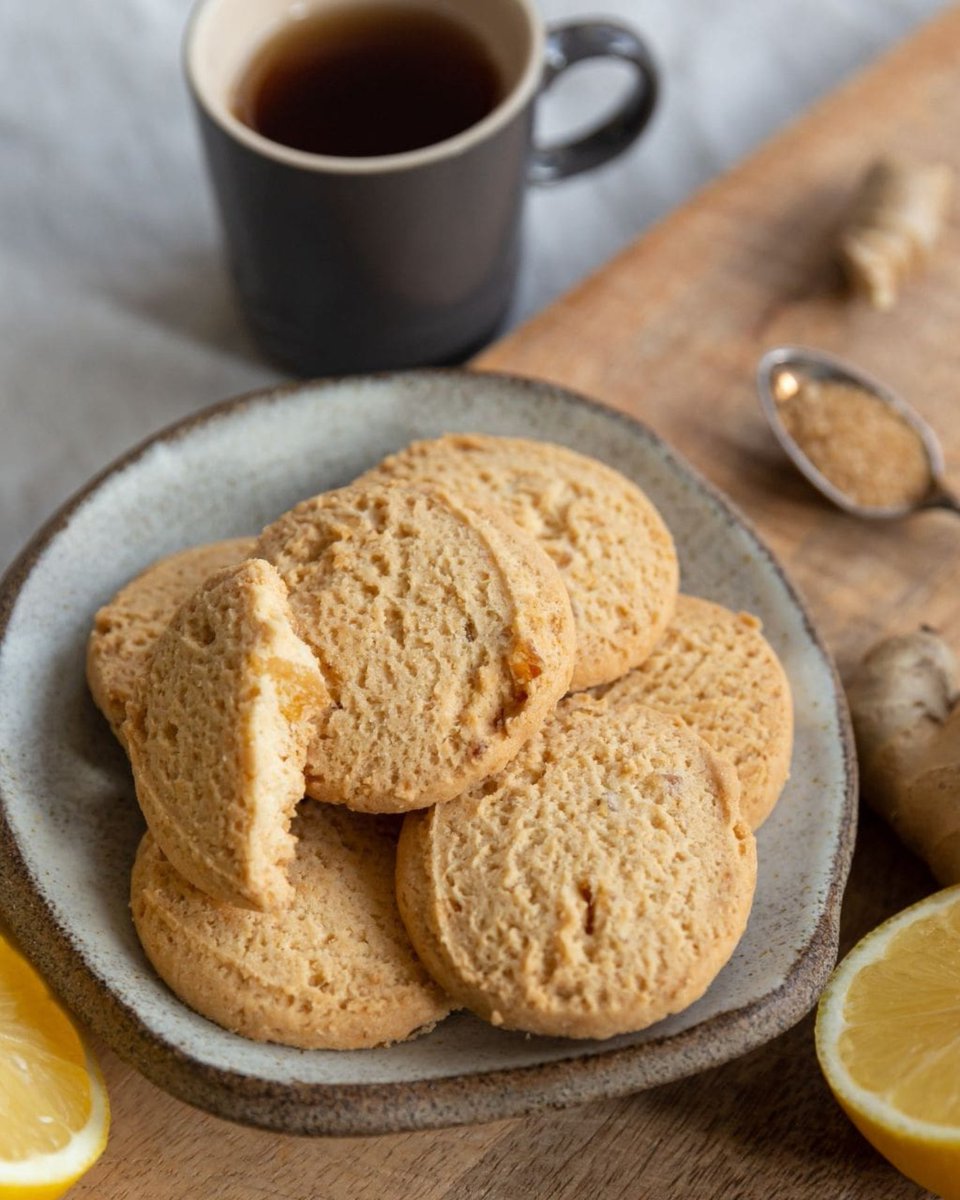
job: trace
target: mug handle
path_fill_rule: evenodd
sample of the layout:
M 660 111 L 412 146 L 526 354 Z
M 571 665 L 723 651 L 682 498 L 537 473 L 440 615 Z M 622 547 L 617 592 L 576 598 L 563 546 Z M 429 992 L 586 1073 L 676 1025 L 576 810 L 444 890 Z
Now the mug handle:
M 589 21 L 564 24 L 547 30 L 544 69 L 540 91 L 548 89 L 561 74 L 576 63 L 592 58 L 614 58 L 631 64 L 636 72 L 633 86 L 621 105 L 605 122 L 576 140 L 543 146 L 534 145 L 528 172 L 529 181 L 536 184 L 549 184 L 594 168 L 616 157 L 629 147 L 647 125 L 656 106 L 659 89 L 659 74 L 650 51 L 640 37 L 628 27 L 611 21 Z

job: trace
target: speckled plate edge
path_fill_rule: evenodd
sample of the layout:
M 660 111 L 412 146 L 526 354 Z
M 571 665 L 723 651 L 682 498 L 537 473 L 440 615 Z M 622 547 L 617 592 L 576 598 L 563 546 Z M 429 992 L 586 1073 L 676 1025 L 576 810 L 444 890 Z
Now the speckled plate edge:
M 303 1135 L 369 1135 L 503 1119 L 550 1106 L 566 1106 L 647 1089 L 723 1064 L 778 1036 L 802 1018 L 815 1003 L 836 959 L 841 902 L 852 856 L 856 827 L 857 766 L 846 700 L 835 665 L 788 575 L 751 525 L 729 501 L 643 423 L 622 412 L 557 385 L 502 373 L 482 372 L 518 388 L 561 397 L 621 423 L 645 437 L 667 461 L 751 539 L 759 555 L 765 558 L 802 616 L 807 635 L 831 671 L 833 710 L 841 737 L 845 784 L 844 804 L 823 912 L 811 937 L 782 985 L 753 1003 L 709 1019 L 680 1033 L 608 1052 L 523 1067 L 413 1082 L 345 1085 L 275 1083 L 198 1062 L 153 1032 L 95 976 L 38 894 L 6 816 L 6 799 L 0 790 L 0 911 L 17 941 L 60 996 L 92 1030 L 149 1079 L 178 1098 L 221 1117 L 262 1128 Z M 210 406 L 151 435 L 104 469 L 64 504 L 39 530 L 0 580 L 0 646 L 19 593 L 43 551 L 66 525 L 79 505 L 116 472 L 132 464 L 157 442 L 173 443 L 198 426 L 252 406 L 276 403 L 300 390 L 342 386 L 341 378 L 257 390 Z M 449 375 L 455 378 L 470 372 L 433 370 L 384 374 L 358 379 Z

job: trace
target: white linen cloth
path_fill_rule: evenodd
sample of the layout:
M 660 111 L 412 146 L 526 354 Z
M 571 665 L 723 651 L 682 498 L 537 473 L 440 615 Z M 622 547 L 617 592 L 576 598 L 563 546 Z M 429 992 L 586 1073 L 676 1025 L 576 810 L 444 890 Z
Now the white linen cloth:
M 189 0 L 0 0 L 0 513 L 0 569 L 6 566 L 35 527 L 94 472 L 146 434 L 214 400 L 279 380 L 282 374 L 258 356 L 241 323 L 220 253 L 219 235 L 180 68 L 180 41 Z M 663 102 L 648 136 L 617 164 L 530 196 L 524 266 L 511 324 L 541 307 L 846 76 L 944 5 L 938 0 L 540 0 L 548 21 L 604 13 L 629 21 L 647 37 L 664 71 Z M 602 110 L 616 67 L 582 66 L 542 102 L 540 125 L 549 133 L 564 131 Z

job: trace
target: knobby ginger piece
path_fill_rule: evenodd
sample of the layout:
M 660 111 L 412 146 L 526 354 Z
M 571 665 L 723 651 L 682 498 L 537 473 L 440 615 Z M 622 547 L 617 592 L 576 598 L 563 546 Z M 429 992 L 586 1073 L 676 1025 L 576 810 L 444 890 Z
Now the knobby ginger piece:
M 892 159 L 879 159 L 868 168 L 839 236 L 837 249 L 840 262 L 854 290 L 864 295 L 879 310 L 889 310 L 894 307 L 900 285 L 911 272 L 923 266 L 931 255 L 947 213 L 953 189 L 953 171 L 945 164 L 914 164 Z
M 933 632 L 924 628 L 914 633 L 885 639 L 867 654 L 850 683 L 847 690 L 856 735 L 864 799 L 886 819 L 904 843 L 927 862 L 937 879 L 944 885 L 960 882 L 960 706 L 957 702 L 958 663 L 949 647 Z

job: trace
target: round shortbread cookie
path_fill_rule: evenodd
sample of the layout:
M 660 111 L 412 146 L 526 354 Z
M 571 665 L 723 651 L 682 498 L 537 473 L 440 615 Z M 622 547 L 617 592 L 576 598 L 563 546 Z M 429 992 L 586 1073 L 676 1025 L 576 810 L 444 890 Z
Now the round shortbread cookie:
M 399 845 L 397 880 L 399 909 L 414 946 L 428 970 L 452 998 L 497 1025 L 554 1036 L 603 1038 L 645 1027 L 689 1005 L 703 993 L 732 952 L 745 927 L 755 884 L 755 839 L 740 815 L 735 770 L 675 719 L 653 711 L 629 713 L 588 696 L 565 699 L 545 727 L 504 771 L 445 806 L 406 817 Z
M 345 488 L 304 501 L 264 530 L 256 552 L 275 564 L 287 584 L 298 631 L 316 654 L 334 702 L 319 722 L 307 765 L 307 794 L 362 811 L 405 811 L 447 801 L 505 764 L 538 729 L 568 687 L 575 654 L 575 636 L 568 598 L 557 570 L 538 546 L 498 514 L 481 513 L 433 489 L 394 486 Z
M 560 446 L 528 440 L 480 435 L 448 435 L 434 440 L 417 442 L 384 460 L 358 482 L 389 479 L 442 486 L 470 501 L 498 508 L 542 546 L 557 566 L 569 593 L 576 624 L 577 656 L 571 687 L 574 691 L 613 680 L 643 661 L 660 638 L 673 614 L 679 578 L 677 557 L 670 533 L 656 509 L 637 486 L 609 466 Z
M 322 676 L 311 651 L 294 633 L 284 584 L 269 563 L 254 558 L 214 574 L 177 611 L 149 654 L 124 727 L 139 805 L 163 853 L 187 880 L 213 897 L 233 904 L 265 910 L 287 904 L 292 893 L 285 870 L 295 851 L 289 824 L 304 793 L 304 765 L 315 719 L 330 702 Z
M 789 683 L 778 657 L 762 634 L 760 621 L 750 614 L 738 613 L 703 599 L 680 595 L 674 620 L 659 644 L 640 667 L 606 688 L 596 689 L 610 704 L 645 705 L 678 717 L 736 767 L 741 785 L 741 809 L 745 819 L 755 831 L 772 811 L 788 777 L 793 743 L 793 708 Z
M 166 627 L 177 608 L 214 572 L 244 560 L 252 553 L 255 538 L 238 538 L 189 548 L 157 561 L 124 586 L 109 603 L 97 610 L 88 643 L 86 666 L 88 684 L 94 701 L 109 721 L 114 733 L 122 741 L 121 727 L 142 670 L 144 656 Z
M 448 1013 L 451 1005 L 417 960 L 398 914 L 394 893 L 396 819 L 361 815 L 307 801 L 293 823 L 298 838 L 296 857 L 289 870 L 293 888 L 290 904 L 278 913 L 258 913 L 216 902 L 184 880 L 162 854 L 150 832 L 143 838 L 132 873 L 131 898 L 132 917 L 148 958 L 171 989 L 194 1010 L 244 1037 L 308 1048 L 352 1049 L 384 1045 L 427 1030 Z

